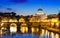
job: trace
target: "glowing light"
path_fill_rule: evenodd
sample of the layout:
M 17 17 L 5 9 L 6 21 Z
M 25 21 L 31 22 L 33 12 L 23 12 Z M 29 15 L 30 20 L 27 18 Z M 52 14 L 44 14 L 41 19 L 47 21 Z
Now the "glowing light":
M 28 32 L 28 28 L 26 26 L 26 32 Z
M 5 23 L 1 23 L 1 26 L 5 25 L 3 24 Z
M 15 19 L 10 19 L 9 22 L 17 22 L 17 20 Z
M 6 28 L 2 27 L 1 30 Z
M 1 29 L 0 32 L 1 35 L 3 33 Z
M 51 27 L 55 26 L 54 25 L 53 21 L 51 24 Z
M 34 28 L 31 28 L 33 34 L 34 31 Z
M 57 35 L 54 37 L 59 38 L 59 34 L 55 34 Z
M 42 34 L 44 34 L 44 29 L 42 29 Z
M 48 34 L 48 30 L 46 30 L 46 36 Z
M 54 36 L 54 33 L 52 31 L 51 34 L 52 38 L 56 38 Z
M 33 16 L 31 19 L 30 17 L 30 22 L 35 22 L 36 21 Z
M 10 27 L 10 32 L 17 32 L 17 29 L 14 27 Z
M 44 34 L 44 29 L 43 30 L 42 28 L 41 33 L 42 31 L 41 36 L 45 35 Z
M 47 35 L 48 35 L 48 38 L 49 38 L 50 34 L 49 36 L 49 31 Z
M 28 32 L 28 28 L 26 27 L 21 27 L 21 29 L 20 29 L 22 33 Z
M 20 22 L 25 22 L 24 18 L 20 18 L 19 21 Z
M 37 28 L 32 27 L 31 29 L 32 33 L 37 32 L 40 30 Z
M 10 32 L 17 32 L 17 25 L 13 23 L 10 25 Z
M 52 17 L 51 22 L 58 22 L 58 18 L 53 18 Z
M 5 17 L 0 21 L 3 22 L 8 22 L 8 18 L 6 17 Z
M 37 29 L 37 33 L 39 31 L 38 27 Z

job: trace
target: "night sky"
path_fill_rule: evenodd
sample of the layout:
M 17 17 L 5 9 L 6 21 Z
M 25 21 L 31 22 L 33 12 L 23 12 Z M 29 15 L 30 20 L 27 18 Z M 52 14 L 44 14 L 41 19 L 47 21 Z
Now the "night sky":
M 0 0 L 0 12 L 13 12 L 11 11 L 15 12 L 20 15 L 22 14 L 23 15 L 28 15 L 35 14 L 39 8 L 42 8 L 44 12 L 44 13 L 49 14 L 54 14 L 59 12 L 60 10 L 60 0 Z

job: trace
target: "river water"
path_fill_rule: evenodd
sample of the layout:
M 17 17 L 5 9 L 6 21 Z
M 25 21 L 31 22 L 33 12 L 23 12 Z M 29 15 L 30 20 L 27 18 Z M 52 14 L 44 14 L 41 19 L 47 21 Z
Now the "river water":
M 51 32 L 47 30 L 43 29 L 42 28 L 39 32 L 36 27 L 34 31 L 34 28 L 31 33 L 18 33 L 20 32 L 13 33 L 9 33 L 5 32 L 7 33 L 5 34 L 0 35 L 0 38 L 59 38 L 60 35 L 57 33 Z M 22 30 L 23 32 L 23 29 Z

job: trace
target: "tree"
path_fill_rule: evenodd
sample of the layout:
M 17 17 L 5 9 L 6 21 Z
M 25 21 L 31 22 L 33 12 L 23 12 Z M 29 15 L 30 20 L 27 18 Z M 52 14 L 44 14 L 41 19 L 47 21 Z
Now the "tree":
M 18 15 L 17 14 L 16 18 L 19 23 L 20 16 Z

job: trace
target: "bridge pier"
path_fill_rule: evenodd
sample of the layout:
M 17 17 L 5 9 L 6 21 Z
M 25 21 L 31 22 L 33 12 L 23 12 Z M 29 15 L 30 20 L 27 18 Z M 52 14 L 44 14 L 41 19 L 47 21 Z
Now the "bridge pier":
M 38 25 L 39 30 L 38 33 L 39 35 L 41 32 L 41 25 Z
M 31 26 L 28 26 L 28 33 L 31 33 Z
M 21 25 L 18 21 L 17 26 L 17 32 L 20 32 L 20 25 Z

